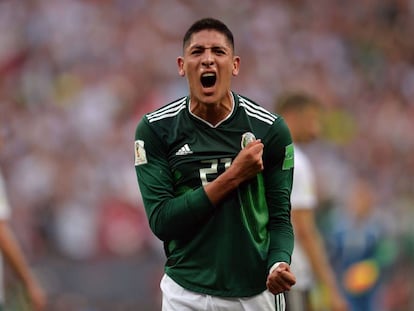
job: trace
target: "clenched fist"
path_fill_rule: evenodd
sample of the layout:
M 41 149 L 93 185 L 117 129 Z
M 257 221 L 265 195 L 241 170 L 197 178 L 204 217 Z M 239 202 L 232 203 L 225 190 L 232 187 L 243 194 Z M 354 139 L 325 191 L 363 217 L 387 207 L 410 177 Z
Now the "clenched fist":
M 266 285 L 269 291 L 275 295 L 290 290 L 292 286 L 296 283 L 296 278 L 290 270 L 290 266 L 286 263 L 280 263 L 269 275 L 267 279 Z

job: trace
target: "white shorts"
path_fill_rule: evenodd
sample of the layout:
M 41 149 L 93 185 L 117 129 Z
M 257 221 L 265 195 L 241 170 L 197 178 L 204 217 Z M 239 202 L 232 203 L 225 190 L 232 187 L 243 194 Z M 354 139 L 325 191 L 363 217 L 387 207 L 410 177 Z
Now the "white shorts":
M 284 294 L 274 295 L 267 290 L 255 296 L 238 298 L 236 297 L 218 297 L 190 291 L 182 287 L 175 282 L 168 276 L 164 274 L 160 285 L 162 293 L 162 311 L 237 311 L 241 310 L 246 311 L 285 311 L 285 301 Z

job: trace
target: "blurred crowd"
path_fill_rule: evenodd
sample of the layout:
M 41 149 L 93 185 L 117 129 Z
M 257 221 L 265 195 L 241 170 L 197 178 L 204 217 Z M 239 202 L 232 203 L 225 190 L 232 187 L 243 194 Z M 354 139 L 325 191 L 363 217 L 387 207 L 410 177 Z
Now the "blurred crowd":
M 178 76 L 176 58 L 182 51 L 182 36 L 191 23 L 201 17 L 212 16 L 223 20 L 235 34 L 236 53 L 241 57 L 241 71 L 232 88 L 272 110 L 277 96 L 287 90 L 302 90 L 317 96 L 324 105 L 325 136 L 308 150 L 317 167 L 321 197 L 326 204 L 320 208 L 341 206 L 348 192 L 344 191 L 353 175 L 362 175 L 370 180 L 376 192 L 379 213 L 385 218 L 389 234 L 399 244 L 394 251 L 394 272 L 387 279 L 388 284 L 399 284 L 400 294 L 384 298 L 384 306 L 390 310 L 412 310 L 414 295 L 410 291 L 409 280 L 413 277 L 414 233 L 411 223 L 414 213 L 414 99 L 414 2 L 410 0 L 362 0 L 342 1 L 278 0 L 201 1 L 177 0 L 166 1 L 132 0 L 26 0 L 22 1 L 2 0 L 0 7 L 0 165 L 5 178 L 13 214 L 13 225 L 25 251 L 51 293 L 59 300 L 58 280 L 47 272 L 48 267 L 69 271 L 61 262 L 71 262 L 75 265 L 119 259 L 143 262 L 151 256 L 162 261 L 161 247 L 149 231 L 141 203 L 133 165 L 133 141 L 135 126 L 143 114 L 186 94 L 186 81 Z M 106 310 L 68 297 L 65 302 L 84 306 L 67 309 L 57 302 L 52 310 Z M 144 288 L 156 284 L 161 272 L 152 267 L 154 275 L 141 279 Z M 120 304 L 110 310 L 128 310 Z

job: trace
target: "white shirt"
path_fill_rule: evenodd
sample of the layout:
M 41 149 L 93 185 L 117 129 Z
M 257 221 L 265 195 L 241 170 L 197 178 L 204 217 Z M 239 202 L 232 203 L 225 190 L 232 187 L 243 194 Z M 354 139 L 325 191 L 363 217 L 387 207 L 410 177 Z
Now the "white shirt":
M 315 208 L 317 202 L 317 198 L 315 186 L 315 176 L 310 162 L 308 158 L 299 147 L 295 144 L 294 157 L 294 168 L 293 183 L 291 195 L 291 200 L 292 210 L 303 209 L 311 209 Z M 312 270 L 308 259 L 299 242 L 295 239 L 295 244 L 292 256 L 291 269 L 296 277 L 296 281 L 295 289 L 301 290 L 310 289 L 313 283 L 313 279 Z

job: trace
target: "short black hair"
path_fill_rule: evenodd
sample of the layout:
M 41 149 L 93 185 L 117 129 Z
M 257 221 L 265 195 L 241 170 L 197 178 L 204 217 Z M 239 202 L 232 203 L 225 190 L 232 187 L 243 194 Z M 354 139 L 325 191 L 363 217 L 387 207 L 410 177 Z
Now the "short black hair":
M 288 111 L 292 111 L 293 110 L 297 111 L 309 107 L 321 108 L 321 104 L 319 100 L 315 97 L 311 95 L 304 92 L 296 91 L 298 92 L 285 92 L 284 94 L 280 95 L 275 104 L 275 111 L 280 114 L 282 114 Z
M 228 27 L 221 21 L 217 19 L 213 18 L 204 18 L 199 20 L 192 24 L 192 25 L 187 31 L 184 36 L 183 41 L 183 49 L 187 45 L 191 38 L 193 34 L 197 33 L 203 30 L 214 30 L 219 32 L 223 34 L 227 38 L 228 42 L 234 51 L 234 38 L 232 33 Z

